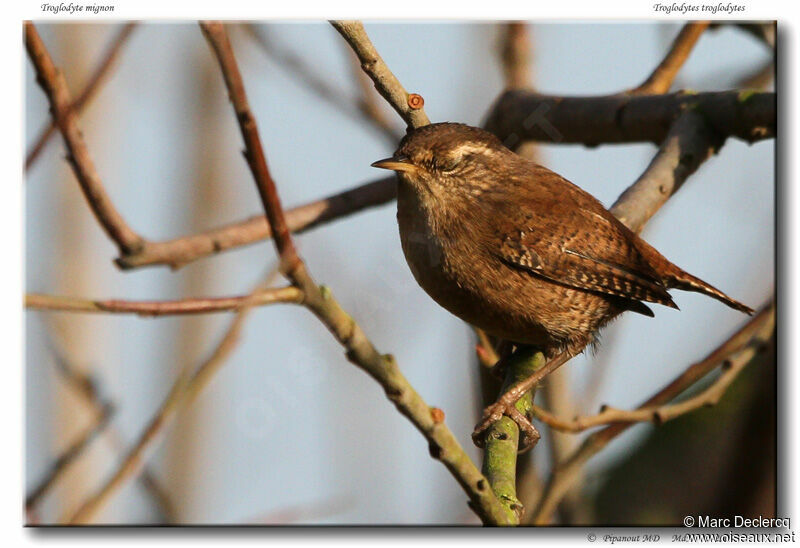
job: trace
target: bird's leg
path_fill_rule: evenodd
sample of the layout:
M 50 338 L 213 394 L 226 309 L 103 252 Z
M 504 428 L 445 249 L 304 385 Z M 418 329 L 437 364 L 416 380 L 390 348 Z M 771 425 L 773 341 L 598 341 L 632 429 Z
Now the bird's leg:
M 488 406 L 484 409 L 481 422 L 477 425 L 472 435 L 473 441 L 477 446 L 482 447 L 484 443 L 483 435 L 486 430 L 505 415 L 515 421 L 519 427 L 522 435 L 521 452 L 527 450 L 539 439 L 539 435 L 528 418 L 515 408 L 516 402 L 527 392 L 536 386 L 542 379 L 572 358 L 573 353 L 565 350 L 551 359 L 542 367 L 529 376 L 515 383 L 501 395 L 495 403 Z

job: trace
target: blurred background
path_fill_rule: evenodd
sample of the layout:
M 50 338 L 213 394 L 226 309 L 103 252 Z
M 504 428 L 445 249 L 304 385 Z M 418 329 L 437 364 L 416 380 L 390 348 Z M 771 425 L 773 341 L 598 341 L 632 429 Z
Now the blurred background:
M 443 466 L 429 457 L 425 440 L 394 408 L 374 381 L 345 360 L 340 346 L 308 311 L 290 304 L 256 308 L 245 325 L 242 341 L 211 384 L 167 431 L 147 460 L 146 481 L 130 480 L 96 518 L 101 523 L 347 523 L 380 524 L 477 523 L 464 494 Z M 262 213 L 217 64 L 196 24 L 145 22 L 135 27 L 110 77 L 79 119 L 89 150 L 112 199 L 131 226 L 148 239 L 169 239 Z M 227 314 L 149 319 L 130 316 L 27 312 L 26 317 L 26 486 L 33 489 L 68 445 L 96 421 L 96 411 L 59 371 L 66 366 L 91 375 L 115 410 L 108 427 L 38 504 L 34 518 L 43 524 L 62 521 L 107 478 L 161 403 L 181 369 L 196 367 L 215 347 L 231 319 Z M 740 377 L 718 407 L 699 411 L 657 429 L 647 423 L 630 429 L 588 464 L 581 485 L 558 515 L 562 523 L 675 523 L 688 512 L 774 513 L 775 414 L 773 357 L 769 352 Z M 350 51 L 330 25 L 314 22 L 230 26 L 230 33 L 273 176 L 287 208 L 384 176 L 368 164 L 393 152 L 395 144 L 352 111 L 361 93 Z M 473 331 L 430 300 L 414 281 L 401 253 L 393 203 L 360 213 L 298 236 L 299 249 L 318 282 L 328 285 L 381 351 L 394 353 L 405 375 L 427 402 L 445 410 L 447 423 L 476 462 L 481 458 L 469 437 L 482 405 Z M 57 134 L 26 173 L 26 291 L 97 298 L 161 299 L 246 293 L 275 264 L 273 243 L 261 243 L 198 261 L 174 272 L 159 266 L 123 272 L 112 264 L 117 252 L 89 213 Z M 731 138 L 650 222 L 642 235 L 673 262 L 755 308 L 769 300 L 774 290 L 774 140 L 748 145 Z M 657 306 L 654 320 L 630 313 L 606 329 L 598 352 L 572 360 L 564 375 L 578 413 L 595 413 L 600 404 L 632 408 L 723 341 L 745 321 L 741 315 L 704 296 L 675 291 L 679 311 Z M 504 86 L 499 58 L 501 25 L 489 23 L 366 23 L 367 32 L 386 62 L 408 90 L 422 94 L 431 120 L 479 124 Z M 660 23 L 531 24 L 534 83 L 545 94 L 611 94 L 639 84 L 659 62 L 681 25 Z M 607 146 L 541 145 L 539 160 L 609 205 L 648 165 L 656 147 L 641 144 Z M 753 35 L 725 26 L 704 33 L 674 87 L 708 91 L 734 88 L 770 63 L 771 51 Z M 75 96 L 121 24 L 41 24 L 36 26 Z M 49 118 L 48 104 L 25 58 L 25 142 L 30 146 Z M 298 76 L 298 63 L 329 87 L 340 100 L 326 101 Z M 548 437 L 535 451 L 536 469 L 546 478 L 552 442 Z M 402 120 L 378 100 L 386 119 L 400 132 Z

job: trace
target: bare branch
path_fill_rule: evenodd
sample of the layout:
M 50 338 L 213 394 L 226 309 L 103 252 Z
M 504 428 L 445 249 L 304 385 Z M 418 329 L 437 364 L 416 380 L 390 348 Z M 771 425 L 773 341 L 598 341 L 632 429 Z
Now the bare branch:
M 84 108 L 91 100 L 109 75 L 122 48 L 129 38 L 137 23 L 133 22 L 124 25 L 110 43 L 100 61 L 71 107 L 75 113 L 80 114 Z M 55 120 L 51 120 L 40 132 L 39 135 L 26 155 L 25 170 L 29 169 L 39 156 L 56 129 Z
M 526 22 L 511 22 L 504 25 L 503 39 L 501 53 L 503 70 L 506 89 L 526 89 L 532 87 L 531 54 L 531 45 Z
M 271 288 L 251 296 L 182 299 L 169 301 L 90 300 L 82 298 L 37 294 L 27 294 L 25 300 L 26 308 L 42 310 L 73 312 L 131 314 L 151 317 L 213 313 L 235 311 L 241 308 L 247 303 L 257 306 L 279 303 L 300 303 L 303 299 L 303 293 L 294 286 L 280 288 Z
M 25 500 L 25 512 L 31 513 L 43 497 L 57 481 L 70 465 L 80 457 L 91 443 L 95 439 L 106 429 L 113 414 L 113 406 L 107 402 L 101 409 L 95 423 L 88 428 L 62 453 L 55 460 L 40 482 L 30 491 Z
M 714 154 L 722 144 L 720 137 L 709 129 L 702 115 L 694 110 L 688 110 L 674 123 L 662 145 L 647 168 L 637 180 L 622 193 L 610 210 L 622 223 L 635 232 L 640 232 L 645 224 L 682 185 L 685 181 L 703 162 Z
M 639 408 L 634 410 L 619 409 L 607 406 L 603 406 L 598 414 L 569 420 L 562 419 L 535 405 L 532 413 L 539 419 L 560 432 L 577 433 L 595 427 L 618 423 L 652 422 L 658 425 L 703 407 L 716 405 L 737 376 L 751 360 L 758 349 L 752 344 L 733 354 L 722 363 L 723 372 L 713 383 L 702 392 L 695 396 L 674 404 Z
M 201 27 L 219 62 L 239 124 L 241 134 L 245 144 L 245 157 L 255 180 L 260 197 L 265 209 L 274 240 L 281 262 L 281 270 L 291 278 L 294 271 L 304 269 L 293 242 L 274 182 L 268 169 L 255 119 L 251 112 L 245 92 L 243 80 L 237 66 L 230 43 L 222 23 L 201 23 Z
M 371 375 L 382 387 L 401 413 L 408 418 L 428 440 L 432 456 L 444 463 L 468 495 L 473 508 L 487 523 L 502 524 L 508 523 L 508 516 L 505 509 L 443 421 L 441 415 L 428 406 L 401 373 L 393 357 L 380 354 L 349 314 L 342 309 L 329 290 L 316 285 L 296 252 L 292 262 L 284 260 L 286 276 L 305 293 L 304 305 L 315 314 L 345 348 L 348 359 Z M 217 22 L 204 22 L 201 27 L 217 57 L 248 147 L 261 147 L 255 120 L 250 113 L 245 92 L 237 64 L 223 25 Z M 287 250 L 294 250 L 289 233 L 279 229 L 283 215 L 274 182 L 269 176 L 265 166 L 257 169 L 251 166 L 275 239 L 276 246 L 283 257 Z M 252 162 L 251 158 L 264 159 L 263 151 L 248 150 L 248 161 Z
M 748 356 L 747 361 L 753 357 L 755 350 L 767 340 L 773 331 L 775 318 L 773 302 L 763 309 L 732 336 L 702 360 L 692 365 L 661 390 L 640 405 L 639 409 L 659 409 L 707 374 L 722 362 L 731 358 L 735 355 L 743 352 Z M 543 495 L 534 511 L 533 520 L 536 524 L 547 524 L 561 499 L 573 484 L 576 477 L 585 463 L 634 423 L 630 422 L 621 423 L 617 422 L 589 436 L 575 452 L 565 461 L 556 465 Z
M 149 242 L 140 253 L 120 257 L 116 261 L 121 268 L 128 269 L 159 265 L 168 265 L 173 268 L 178 268 L 196 260 L 221 252 L 271 238 L 272 233 L 264 215 L 258 215 L 245 220 L 202 233 L 182 237 L 161 242 Z M 285 211 L 286 224 L 292 233 L 301 233 L 346 216 L 374 207 L 388 203 L 395 199 L 397 193 L 395 177 L 386 177 Z
M 742 89 L 752 89 L 761 90 L 767 88 L 774 79 L 775 67 L 774 59 L 771 58 L 755 69 L 741 77 L 736 84 L 736 87 Z
M 402 139 L 403 135 L 397 132 L 387 117 L 383 109 L 383 103 L 379 101 L 380 97 L 377 93 L 368 75 L 361 69 L 361 65 L 359 60 L 355 53 L 348 48 L 346 52 L 353 68 L 353 74 L 358 86 L 360 92 L 360 96 L 357 102 L 358 108 L 364 119 L 369 120 L 375 128 L 380 128 L 394 146 Z
M 328 102 L 338 109 L 348 112 L 354 116 L 366 121 L 392 144 L 396 144 L 400 137 L 382 113 L 377 110 L 373 111 L 373 103 L 353 100 L 345 96 L 331 84 L 320 77 L 315 69 L 307 64 L 304 59 L 286 48 L 281 48 L 272 40 L 268 36 L 260 26 L 252 23 L 246 23 L 241 26 L 255 41 L 265 54 L 269 56 L 285 69 L 291 75 L 303 83 L 320 98 Z
M 57 371 L 66 383 L 76 391 L 94 410 L 97 415 L 101 417 L 113 408 L 113 402 L 107 397 L 102 394 L 100 386 L 91 375 L 82 371 L 71 363 L 55 342 L 51 340 L 49 345 Z M 142 486 L 156 504 L 161 514 L 168 522 L 173 520 L 175 515 L 175 509 L 166 491 L 156 478 L 155 473 L 145 464 L 138 479 Z M 35 499 L 25 503 L 30 515 L 33 508 L 49 489 L 68 468 L 70 463 L 66 463 L 37 495 L 31 494 L 25 499 Z M 114 428 L 112 423 L 105 428 L 106 436 L 112 443 L 115 449 L 120 450 L 123 446 L 118 432 Z M 80 449 L 74 456 L 66 460 L 74 460 L 81 455 Z
M 50 103 L 52 114 L 63 136 L 68 152 L 68 159 L 79 182 L 84 195 L 96 218 L 110 238 L 116 243 L 122 254 L 134 253 L 144 245 L 144 240 L 130 228 L 112 203 L 95 168 L 77 123 L 76 115 L 72 109 L 72 101 L 64 77 L 54 64 L 34 25 L 29 22 L 25 22 L 25 42 L 29 56 L 35 67 L 38 82 L 47 96 Z
M 413 108 L 409 103 L 409 94 L 388 67 L 373 45 L 360 21 L 331 21 L 331 23 L 347 42 L 360 60 L 362 69 L 372 80 L 379 92 L 412 129 L 431 124 L 423 108 Z
M 673 42 L 669 51 L 661 62 L 652 73 L 642 84 L 627 93 L 634 95 L 661 94 L 668 92 L 679 71 L 688 58 L 700 37 L 710 25 L 708 21 L 686 23 Z
M 156 413 L 109 478 L 81 504 L 70 520 L 71 524 L 89 524 L 101 509 L 126 482 L 137 474 L 143 465 L 146 453 L 159 439 L 162 432 L 172 422 L 179 412 L 190 405 L 206 386 L 232 353 L 238 343 L 243 325 L 249 313 L 255 305 L 259 294 L 266 290 L 272 276 L 268 276 L 267 281 L 259 285 L 251 294 L 252 300 L 248 300 L 237 311 L 226 332 L 208 359 L 192 374 L 188 371 L 183 371 L 175 382 Z
M 688 109 L 695 109 L 702 114 L 710 128 L 721 137 L 734 137 L 750 142 L 774 137 L 776 128 L 776 94 L 769 92 L 743 92 L 733 91 L 698 93 L 679 92 L 665 95 L 620 95 L 585 97 L 550 96 L 524 90 L 511 90 L 502 94 L 492 108 L 485 127 L 513 148 L 528 140 L 559 143 L 580 143 L 590 146 L 615 143 L 646 142 L 659 143 L 664 140 L 674 121 Z

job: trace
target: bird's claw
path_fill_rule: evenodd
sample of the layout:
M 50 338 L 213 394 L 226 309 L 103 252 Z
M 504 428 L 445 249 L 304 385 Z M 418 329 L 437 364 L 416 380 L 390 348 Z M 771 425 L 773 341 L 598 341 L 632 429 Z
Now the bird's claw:
M 487 430 L 504 416 L 507 416 L 517 424 L 520 432 L 519 447 L 518 452 L 522 453 L 532 448 L 540 440 L 540 435 L 538 431 L 527 417 L 518 410 L 513 404 L 509 405 L 502 402 L 497 402 L 488 406 L 484 409 L 482 419 L 475 428 L 472 434 L 472 438 L 475 445 L 481 448 L 485 446 L 485 435 Z

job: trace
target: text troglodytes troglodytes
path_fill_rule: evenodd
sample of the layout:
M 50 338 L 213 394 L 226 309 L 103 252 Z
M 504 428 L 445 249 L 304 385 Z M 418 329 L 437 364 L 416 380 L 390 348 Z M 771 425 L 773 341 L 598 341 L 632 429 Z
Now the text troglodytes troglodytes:
M 398 219 L 403 252 L 417 282 L 436 302 L 460 318 L 496 337 L 521 345 L 533 345 L 544 352 L 549 361 L 527 384 L 507 393 L 487 409 L 475 436 L 508 411 L 524 392 L 594 340 L 595 332 L 625 310 L 654 316 L 646 301 L 677 308 L 666 289 L 675 288 L 704 293 L 748 315 L 754 311 L 708 284 L 678 268 L 613 216 L 597 199 L 559 175 L 510 151 L 493 135 L 480 129 L 457 123 L 438 123 L 411 130 L 402 140 L 394 156 L 371 165 L 392 170 L 398 174 Z

